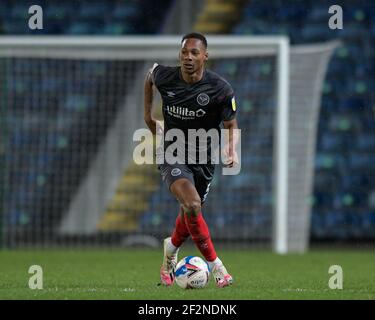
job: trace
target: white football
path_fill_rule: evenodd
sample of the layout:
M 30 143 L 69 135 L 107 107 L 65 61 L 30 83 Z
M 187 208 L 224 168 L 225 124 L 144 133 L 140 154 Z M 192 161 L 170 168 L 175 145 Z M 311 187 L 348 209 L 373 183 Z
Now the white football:
M 208 282 L 210 273 L 208 263 L 201 258 L 196 256 L 187 256 L 179 261 L 175 269 L 175 280 L 178 286 L 184 289 L 193 289 L 202 288 L 206 286 Z

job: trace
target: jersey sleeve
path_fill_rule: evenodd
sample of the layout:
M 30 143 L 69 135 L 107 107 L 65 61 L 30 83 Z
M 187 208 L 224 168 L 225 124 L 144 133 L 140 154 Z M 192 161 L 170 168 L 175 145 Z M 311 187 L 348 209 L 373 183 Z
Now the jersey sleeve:
M 165 66 L 154 63 L 153 67 L 151 69 L 151 74 L 153 82 L 156 87 L 158 87 L 165 77 L 166 73 L 166 68 Z
M 237 110 L 235 98 L 233 89 L 228 85 L 225 89 L 225 91 L 224 98 L 222 103 L 221 120 L 224 121 L 228 121 L 233 120 L 236 116 L 236 112 Z

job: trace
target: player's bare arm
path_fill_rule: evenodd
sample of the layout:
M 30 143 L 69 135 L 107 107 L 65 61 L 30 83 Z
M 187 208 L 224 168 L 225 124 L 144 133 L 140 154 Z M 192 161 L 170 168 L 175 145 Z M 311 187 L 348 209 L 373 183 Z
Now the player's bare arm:
M 226 166 L 231 167 L 236 163 L 238 163 L 238 156 L 236 151 L 236 147 L 238 143 L 239 136 L 238 135 L 238 130 L 237 132 L 238 126 L 237 121 L 238 120 L 235 119 L 228 121 L 223 121 L 223 123 L 224 129 L 228 129 L 229 139 L 224 142 L 227 142 L 224 147 L 225 153 L 227 157 L 228 157 Z
M 152 72 L 153 68 L 152 68 L 147 72 L 146 77 L 144 83 L 144 118 L 145 122 L 151 131 L 155 136 L 156 133 L 156 119 L 154 119 L 152 114 L 154 95 L 154 84 L 152 78 Z

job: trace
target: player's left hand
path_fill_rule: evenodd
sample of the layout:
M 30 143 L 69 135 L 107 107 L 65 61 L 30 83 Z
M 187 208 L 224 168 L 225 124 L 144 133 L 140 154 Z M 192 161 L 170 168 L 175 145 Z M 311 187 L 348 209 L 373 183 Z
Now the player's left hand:
M 227 167 L 231 168 L 236 165 L 240 163 L 239 162 L 237 151 L 236 152 L 235 148 L 229 148 L 229 145 L 226 145 L 224 149 L 224 166 Z

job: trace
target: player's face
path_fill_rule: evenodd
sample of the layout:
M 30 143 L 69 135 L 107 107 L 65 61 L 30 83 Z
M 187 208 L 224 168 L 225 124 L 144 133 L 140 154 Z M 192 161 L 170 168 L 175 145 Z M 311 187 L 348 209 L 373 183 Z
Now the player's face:
M 208 57 L 208 53 L 201 40 L 192 38 L 188 39 L 185 39 L 182 44 L 179 56 L 182 72 L 189 74 L 193 74 L 203 69 L 205 61 L 207 61 Z

